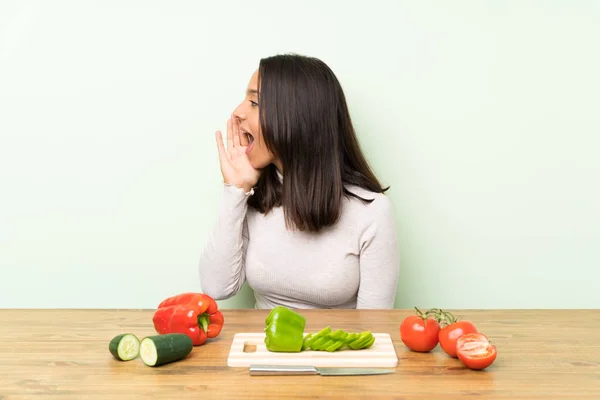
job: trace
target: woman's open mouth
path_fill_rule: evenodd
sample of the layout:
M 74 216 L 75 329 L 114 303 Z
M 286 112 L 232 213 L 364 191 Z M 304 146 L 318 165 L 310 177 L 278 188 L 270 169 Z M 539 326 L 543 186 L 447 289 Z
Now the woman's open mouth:
M 254 138 L 252 134 L 247 131 L 242 129 L 240 132 L 241 132 L 241 134 L 245 136 L 248 144 L 246 149 L 246 153 L 247 155 L 250 151 L 252 147 L 254 140 Z

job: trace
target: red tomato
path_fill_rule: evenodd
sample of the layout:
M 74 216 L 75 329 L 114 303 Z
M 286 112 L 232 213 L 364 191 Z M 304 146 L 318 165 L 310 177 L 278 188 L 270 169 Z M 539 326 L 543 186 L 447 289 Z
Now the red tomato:
M 477 331 L 476 327 L 471 322 L 467 321 L 457 321 L 451 323 L 440 330 L 439 335 L 439 341 L 440 345 L 445 352 L 450 356 L 455 358 L 457 357 L 456 346 L 458 338 L 465 334 L 472 333 L 476 333 Z
M 406 346 L 410 349 L 417 352 L 429 352 L 438 345 L 438 337 L 440 330 L 440 325 L 435 319 L 426 317 L 417 310 L 419 315 L 407 316 L 400 325 L 400 333 L 401 339 Z
M 485 369 L 495 361 L 497 354 L 496 346 L 490 343 L 486 335 L 479 333 L 469 333 L 459 337 L 456 344 L 457 354 L 460 361 L 469 368 L 477 370 Z

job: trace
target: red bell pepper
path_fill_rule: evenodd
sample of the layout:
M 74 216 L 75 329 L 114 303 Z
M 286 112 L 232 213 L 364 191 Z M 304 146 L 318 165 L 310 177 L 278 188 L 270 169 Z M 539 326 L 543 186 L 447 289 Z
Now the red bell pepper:
M 159 334 L 178 333 L 182 333 L 188 335 L 192 340 L 194 346 L 202 345 L 206 342 L 207 338 L 214 338 L 220 333 L 224 323 L 224 318 L 222 314 L 218 309 L 218 306 L 214 299 L 207 295 L 199 293 L 185 293 L 167 298 L 160 303 L 153 317 L 154 327 Z

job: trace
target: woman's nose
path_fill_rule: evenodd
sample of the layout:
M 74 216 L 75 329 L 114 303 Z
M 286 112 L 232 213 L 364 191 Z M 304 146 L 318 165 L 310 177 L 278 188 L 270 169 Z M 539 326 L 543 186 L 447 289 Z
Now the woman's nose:
M 246 114 L 242 108 L 242 105 L 239 105 L 234 111 L 234 116 L 241 120 L 245 120 L 246 118 Z

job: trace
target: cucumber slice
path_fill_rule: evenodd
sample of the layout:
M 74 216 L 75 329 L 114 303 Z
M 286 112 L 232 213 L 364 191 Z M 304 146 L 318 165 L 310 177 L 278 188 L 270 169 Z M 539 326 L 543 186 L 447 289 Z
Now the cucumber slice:
M 156 335 L 143 338 L 140 345 L 140 356 L 145 364 L 152 367 L 161 365 L 180 360 L 190 354 L 193 348 L 193 343 L 190 337 L 184 334 L 178 333 L 172 333 L 170 334 Z
M 109 345 L 109 350 L 112 355 L 116 358 L 121 361 L 128 361 L 133 359 L 137 357 L 139 353 L 140 346 L 140 342 L 138 338 L 133 334 L 129 333 L 126 333 L 115 336 L 110 342 Z

